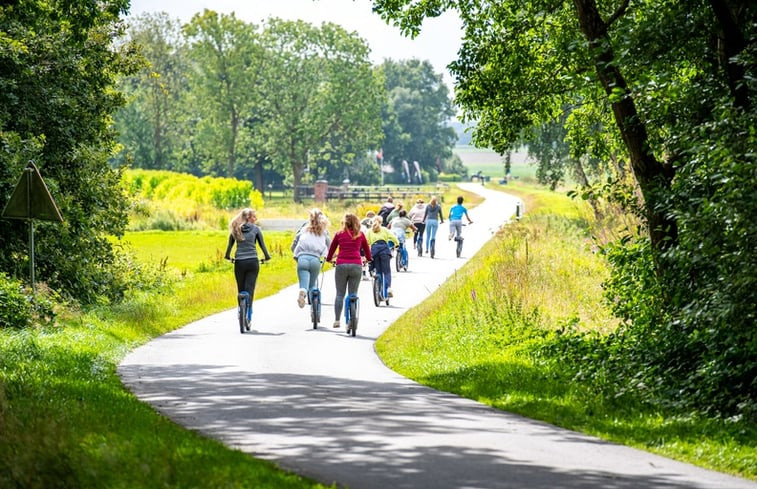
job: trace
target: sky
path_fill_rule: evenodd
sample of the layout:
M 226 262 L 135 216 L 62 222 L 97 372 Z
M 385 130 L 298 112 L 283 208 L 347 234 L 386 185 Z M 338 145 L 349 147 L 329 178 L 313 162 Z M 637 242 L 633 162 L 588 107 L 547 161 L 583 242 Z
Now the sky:
M 350 32 L 355 32 L 366 41 L 371 50 L 371 61 L 375 64 L 380 64 L 386 59 L 400 60 L 416 58 L 430 61 L 436 73 L 442 75 L 452 94 L 453 83 L 446 66 L 457 58 L 457 53 L 461 44 L 462 32 L 461 22 L 455 11 L 448 11 L 436 18 L 424 20 L 420 35 L 413 39 L 402 36 L 398 28 L 388 25 L 376 14 L 371 11 L 372 0 L 142 0 L 132 0 L 130 14 L 135 15 L 146 12 L 165 12 L 183 22 L 189 21 L 195 13 L 208 9 L 221 13 L 234 13 L 238 19 L 257 24 L 272 16 L 289 20 L 303 20 L 315 25 L 327 22 L 338 24 Z

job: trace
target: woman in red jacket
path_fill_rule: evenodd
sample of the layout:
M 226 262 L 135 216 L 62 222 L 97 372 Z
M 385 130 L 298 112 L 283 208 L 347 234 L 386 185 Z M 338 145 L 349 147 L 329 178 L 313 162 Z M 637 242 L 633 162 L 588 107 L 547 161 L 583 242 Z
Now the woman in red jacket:
M 370 247 L 360 227 L 360 220 L 356 215 L 349 213 L 344 216 L 342 223 L 342 229 L 335 234 L 331 242 L 326 259 L 327 261 L 335 264 L 336 299 L 334 304 L 335 316 L 334 328 L 340 328 L 340 317 L 344 305 L 345 293 L 356 294 L 361 281 L 363 260 L 372 261 Z M 334 263 L 334 254 L 338 255 Z

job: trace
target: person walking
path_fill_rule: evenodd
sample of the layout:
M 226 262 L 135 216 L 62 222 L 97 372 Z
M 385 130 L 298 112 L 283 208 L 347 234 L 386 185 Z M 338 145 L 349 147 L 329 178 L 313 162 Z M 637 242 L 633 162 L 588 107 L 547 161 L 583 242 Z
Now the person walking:
M 342 221 L 342 229 L 335 234 L 329 248 L 326 260 L 335 264 L 335 274 L 336 296 L 334 306 L 335 315 L 334 328 L 340 328 L 340 318 L 344 304 L 345 292 L 356 295 L 360 284 L 363 260 L 371 261 L 372 257 L 370 247 L 363 232 L 360 228 L 360 220 L 355 214 L 346 213 Z M 360 256 L 362 251 L 364 256 Z
M 260 267 L 260 263 L 270 260 L 271 257 L 266 247 L 262 231 L 256 224 L 257 218 L 256 211 L 247 207 L 238 213 L 229 224 L 230 233 L 224 259 L 234 262 L 234 272 L 238 293 L 245 291 L 249 294 L 250 308 L 251 308 Z M 258 245 L 264 256 L 262 261 L 258 258 L 257 247 Z M 234 259 L 231 258 L 231 250 L 236 245 Z
M 378 215 L 382 217 L 383 225 L 386 226 L 389 221 L 388 217 L 390 213 L 394 210 L 395 206 L 393 201 L 393 197 L 388 196 L 386 200 L 379 210 Z
M 328 231 L 329 221 L 319 208 L 314 208 L 309 211 L 309 221 L 299 232 L 293 245 L 294 256 L 297 261 L 297 271 L 299 286 L 297 301 L 299 307 L 303 308 L 305 304 L 307 295 L 315 288 L 321 267 L 321 260 L 325 257 L 331 242 Z
M 430 241 L 435 239 L 439 224 L 444 223 L 442 207 L 437 201 L 437 197 L 433 196 L 425 209 L 424 221 L 425 225 L 425 249 L 428 253 L 430 249 Z
M 391 285 L 391 267 L 392 249 L 396 240 L 396 236 L 387 228 L 382 225 L 382 219 L 379 217 L 375 217 L 372 223 L 371 229 L 366 233 L 366 237 L 371 249 L 373 268 L 375 272 L 383 274 L 387 290 L 388 297 L 393 297 Z
M 450 222 L 449 241 L 454 237 L 461 237 L 462 233 L 462 219 L 464 215 L 467 219 L 469 224 L 473 222 L 468 215 L 467 209 L 462 204 L 464 200 L 462 196 L 458 196 L 457 199 L 457 204 L 451 207 L 448 216 Z
M 426 206 L 422 198 L 418 198 L 415 205 L 410 210 L 407 214 L 408 217 L 416 228 L 413 238 L 413 245 L 418 251 L 418 256 L 422 255 L 423 236 L 425 227 Z

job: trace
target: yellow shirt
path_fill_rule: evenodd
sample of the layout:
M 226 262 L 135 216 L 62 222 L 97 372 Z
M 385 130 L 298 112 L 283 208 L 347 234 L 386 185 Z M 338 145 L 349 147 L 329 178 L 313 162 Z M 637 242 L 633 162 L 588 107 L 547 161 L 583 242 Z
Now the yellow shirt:
M 365 234 L 369 245 L 372 245 L 376 242 L 380 240 L 384 240 L 387 244 L 391 241 L 396 244 L 397 238 L 390 230 L 383 226 L 381 226 L 378 232 L 374 232 L 372 228 L 368 230 Z

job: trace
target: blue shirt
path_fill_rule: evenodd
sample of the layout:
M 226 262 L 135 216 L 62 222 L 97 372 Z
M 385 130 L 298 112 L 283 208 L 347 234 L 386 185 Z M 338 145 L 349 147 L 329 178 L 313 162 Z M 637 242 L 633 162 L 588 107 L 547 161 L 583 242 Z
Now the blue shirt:
M 463 215 L 467 216 L 467 210 L 464 206 L 460 204 L 456 204 L 450 208 L 449 215 L 449 220 L 462 220 Z

